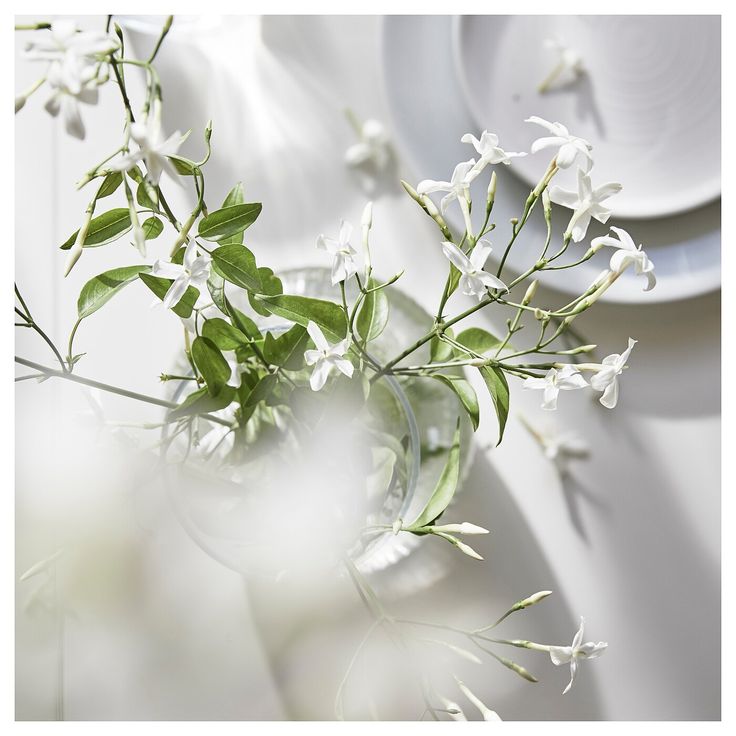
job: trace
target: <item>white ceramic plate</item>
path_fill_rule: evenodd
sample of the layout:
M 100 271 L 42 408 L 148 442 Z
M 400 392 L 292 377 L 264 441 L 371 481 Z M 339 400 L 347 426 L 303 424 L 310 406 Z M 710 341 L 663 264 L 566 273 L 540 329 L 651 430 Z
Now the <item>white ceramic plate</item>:
M 413 171 L 415 182 L 423 178 L 448 179 L 456 163 L 470 158 L 475 150 L 459 141 L 465 132 L 480 132 L 468 107 L 454 68 L 452 42 L 452 18 L 445 16 L 387 16 L 382 31 L 382 51 L 385 90 L 392 114 L 394 134 L 402 157 Z M 642 242 L 655 264 L 658 284 L 652 292 L 642 292 L 643 280 L 628 270 L 604 296 L 608 302 L 651 303 L 683 299 L 717 289 L 720 285 L 720 201 L 716 201 L 689 212 L 661 219 L 628 221 L 614 216 L 609 223 L 628 229 L 638 244 Z M 498 257 L 508 239 L 509 219 L 519 215 L 529 191 L 528 186 L 503 166 L 496 166 L 499 181 L 493 220 L 498 224 L 491 237 L 495 250 L 490 258 Z M 541 274 L 541 282 L 567 293 L 581 293 L 607 264 L 606 255 L 601 251 L 589 262 L 578 268 Z M 517 273 L 528 267 L 545 232 L 541 212 L 535 211 L 519 237 L 508 261 L 509 269 Z M 553 218 L 557 240 L 569 216 L 569 211 L 556 207 Z M 451 205 L 447 215 L 459 230 L 463 221 L 456 207 Z M 586 241 L 607 231 L 595 222 L 589 229 Z M 474 192 L 482 199 L 487 178 L 481 177 L 474 186 Z M 580 246 L 571 246 L 572 254 L 580 255 Z M 523 116 L 539 111 L 532 109 Z
M 594 146 L 594 182 L 619 181 L 625 189 L 608 203 L 616 215 L 631 218 L 651 218 L 683 212 L 707 203 L 720 195 L 720 108 L 721 64 L 720 20 L 718 16 L 627 15 L 611 16 L 456 16 L 453 29 L 454 57 L 469 107 L 479 128 L 496 131 L 505 150 L 528 151 L 532 140 L 550 134 L 537 125 L 519 123 L 532 114 L 567 125 L 571 132 L 588 140 Z M 573 73 L 559 79 L 549 91 L 541 95 L 536 88 L 559 61 L 559 53 L 545 46 L 546 39 L 556 39 L 580 54 L 586 71 L 576 78 Z M 551 152 L 545 151 L 516 161 L 513 170 L 529 184 L 535 184 L 544 172 Z M 557 178 L 559 184 L 574 189 L 574 169 Z

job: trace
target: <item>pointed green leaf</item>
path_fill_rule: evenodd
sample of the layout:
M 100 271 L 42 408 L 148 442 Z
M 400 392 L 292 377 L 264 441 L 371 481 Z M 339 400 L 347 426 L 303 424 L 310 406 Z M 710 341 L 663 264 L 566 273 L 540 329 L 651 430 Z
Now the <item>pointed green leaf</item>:
M 269 296 L 275 296 L 283 293 L 283 286 L 281 280 L 273 273 L 272 269 L 265 267 L 259 267 L 258 273 L 261 283 L 261 287 L 258 293 Z M 250 304 L 255 311 L 262 316 L 266 317 L 270 316 L 270 312 L 261 305 L 250 291 L 248 297 Z
M 234 350 L 240 346 L 249 344 L 248 338 L 241 331 L 224 320 L 220 318 L 210 318 L 205 321 L 201 331 L 202 335 L 213 342 L 220 350 Z
M 191 348 L 191 355 L 193 360 L 205 381 L 210 395 L 217 396 L 230 379 L 231 373 L 231 368 L 217 346 L 212 340 L 202 336 L 194 338 Z
M 195 162 L 179 156 L 173 155 L 168 156 L 168 157 L 179 175 L 188 176 L 193 176 L 195 172 Z
M 156 238 L 163 232 L 163 224 L 160 219 L 154 216 L 151 216 L 144 221 L 141 226 L 146 240 L 151 240 Z
M 440 373 L 431 375 L 431 377 L 447 385 L 455 394 L 470 417 L 474 430 L 477 430 L 480 419 L 480 411 L 476 392 L 467 380 L 459 376 L 439 374 Z
M 109 196 L 114 193 L 121 184 L 123 180 L 123 172 L 115 171 L 107 174 L 105 177 L 97 195 L 98 200 Z
M 227 207 L 213 212 L 201 220 L 198 231 L 199 236 L 206 240 L 219 241 L 243 231 L 255 221 L 261 212 L 262 207 L 261 203 L 246 203 Z
M 235 327 L 252 339 L 257 341 L 261 339 L 261 333 L 254 321 L 232 305 L 229 300 L 225 299 L 226 312 Z
M 86 318 L 101 307 L 126 285 L 132 282 L 143 272 L 150 270 L 150 266 L 144 265 L 137 265 L 113 269 L 94 277 L 83 286 L 78 299 L 77 307 L 79 319 Z
M 262 377 L 249 394 L 244 403 L 245 407 L 253 406 L 262 400 L 267 399 L 276 386 L 277 378 L 275 374 L 267 374 Z
M 384 289 L 371 292 L 365 297 L 356 321 L 356 326 L 358 333 L 366 343 L 377 338 L 384 330 L 389 320 L 389 301 Z M 374 278 L 370 278 L 366 288 L 372 288 L 378 285 Z
M 244 204 L 244 188 L 242 182 L 238 182 L 230 191 L 223 202 L 222 209 L 233 206 Z
M 212 396 L 208 391 L 207 387 L 202 387 L 186 397 L 182 403 L 177 407 L 169 412 L 169 418 L 174 419 L 195 414 L 207 413 L 220 410 L 225 408 L 231 404 L 235 397 L 236 392 L 234 388 L 226 384 L 216 396 Z
M 304 363 L 304 353 L 306 349 L 308 340 L 308 334 L 303 326 L 297 324 L 276 339 L 271 332 L 266 332 L 263 347 L 263 355 L 270 364 L 282 367 L 288 370 L 298 370 Z
M 331 341 L 335 342 L 345 339 L 347 332 L 347 321 L 344 310 L 337 303 L 302 296 L 284 295 L 276 296 L 258 296 L 257 299 L 270 313 L 306 327 L 309 321 L 314 321 Z
M 244 203 L 244 188 L 242 182 L 238 182 L 230 191 L 226 197 L 222 205 L 222 209 L 236 205 L 240 205 Z M 224 238 L 219 241 L 221 245 L 232 244 L 243 244 L 244 240 L 243 230 Z
M 456 490 L 459 477 L 460 439 L 460 424 L 458 420 L 447 462 L 432 495 L 421 513 L 409 526 L 403 527 L 408 530 L 417 529 L 433 523 L 445 510 L 451 501 Z
M 216 271 L 211 270 L 207 283 L 208 289 L 214 303 L 220 310 L 223 314 L 228 315 L 227 311 L 225 291 L 225 280 Z
M 503 342 L 484 329 L 476 327 L 471 327 L 459 333 L 455 340 L 475 353 L 482 354 L 498 347 Z M 465 355 L 462 351 L 455 349 L 456 354 Z
M 191 316 L 193 309 L 199 295 L 198 289 L 190 285 L 187 290 L 177 304 L 171 310 L 180 317 L 186 319 Z M 139 277 L 158 298 L 162 300 L 173 282 L 172 280 L 154 276 L 148 273 L 140 273 Z
M 453 356 L 452 346 L 435 335 L 430 342 L 430 362 L 439 363 L 451 360 Z M 453 331 L 450 329 L 446 329 L 445 333 L 448 337 L 453 338 Z
M 83 247 L 97 247 L 116 240 L 131 229 L 130 214 L 128 208 L 115 208 L 91 220 Z M 79 230 L 77 230 L 59 247 L 63 250 L 69 250 L 76 241 Z
M 157 211 L 159 209 L 155 199 L 155 191 L 148 182 L 144 179 L 139 185 L 137 189 L 136 200 L 141 207 Z
M 497 445 L 501 444 L 508 415 L 509 407 L 509 390 L 507 381 L 502 369 L 495 366 L 481 366 L 479 370 L 491 395 L 497 415 L 499 424 L 499 438 Z
M 257 291 L 261 288 L 261 284 L 255 259 L 251 251 L 242 245 L 232 244 L 216 248 L 211 254 L 214 267 L 218 273 L 228 281 L 245 289 Z

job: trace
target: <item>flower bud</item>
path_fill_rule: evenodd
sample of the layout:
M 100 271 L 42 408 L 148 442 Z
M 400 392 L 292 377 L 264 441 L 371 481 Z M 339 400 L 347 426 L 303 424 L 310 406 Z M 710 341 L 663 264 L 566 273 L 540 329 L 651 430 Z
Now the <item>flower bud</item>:
M 75 243 L 70 250 L 64 268 L 64 277 L 68 276 L 74 266 L 81 256 L 83 251 L 83 247 L 80 243 Z
M 493 170 L 490 180 L 487 192 L 486 209 L 489 213 L 493 205 L 495 200 L 495 196 L 497 183 L 497 179 L 496 172 Z
M 551 201 L 549 193 L 549 189 L 545 188 L 542 193 L 542 201 L 545 217 L 547 220 L 551 214 Z
M 550 315 L 549 312 L 538 308 L 534 309 L 534 315 L 535 319 L 541 321 L 550 319 Z
M 372 226 L 373 206 L 373 202 L 368 202 L 365 207 L 362 214 L 361 221 L 361 225 L 364 229 L 369 230 Z
M 486 529 L 468 522 L 463 522 L 459 524 L 449 524 L 437 526 L 429 526 L 428 529 L 435 531 L 439 531 L 447 533 L 474 534 L 486 534 L 490 531 Z
M 524 296 L 522 301 L 522 305 L 527 306 L 531 303 L 536 293 L 538 286 L 538 281 L 534 280 L 529 286 Z
M 516 610 L 521 610 L 531 606 L 541 601 L 553 593 L 551 591 L 545 590 L 536 593 L 516 603 L 513 607 Z

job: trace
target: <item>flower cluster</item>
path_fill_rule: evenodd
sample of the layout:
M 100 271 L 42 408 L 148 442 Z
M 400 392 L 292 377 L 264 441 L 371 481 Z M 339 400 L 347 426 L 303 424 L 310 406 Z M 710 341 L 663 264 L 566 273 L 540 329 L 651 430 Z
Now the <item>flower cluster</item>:
M 85 136 L 85 130 L 78 103 L 95 105 L 98 98 L 98 86 L 107 80 L 107 75 L 102 73 L 106 57 L 120 46 L 118 40 L 110 34 L 96 31 L 78 31 L 75 21 L 57 20 L 52 23 L 49 33 L 29 43 L 26 52 L 26 59 L 47 62 L 48 66 L 45 79 L 53 91 L 44 108 L 55 117 L 61 111 L 67 133 L 82 140 Z M 25 95 L 16 100 L 16 113 L 25 103 Z

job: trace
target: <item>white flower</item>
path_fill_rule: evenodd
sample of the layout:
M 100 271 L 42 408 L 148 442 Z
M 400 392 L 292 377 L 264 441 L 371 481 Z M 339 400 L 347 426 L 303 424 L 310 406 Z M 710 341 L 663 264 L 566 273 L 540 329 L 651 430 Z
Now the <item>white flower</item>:
M 612 211 L 602 205 L 603 201 L 616 194 L 622 189 L 622 185 L 618 183 L 606 183 L 593 190 L 590 178 L 582 169 L 578 169 L 578 192 L 567 191 L 557 186 L 551 188 L 550 197 L 553 202 L 573 210 L 573 214 L 567 227 L 566 234 L 571 233 L 574 242 L 580 242 L 584 237 L 592 217 L 602 223 L 607 222 Z
M 349 337 L 330 347 L 322 331 L 316 323 L 310 321 L 307 326 L 307 330 L 316 348 L 304 351 L 306 365 L 315 366 L 310 379 L 310 385 L 313 391 L 319 391 L 324 386 L 329 375 L 335 368 L 348 377 L 353 375 L 354 368 L 351 362 L 343 357 L 349 348 Z
M 471 200 L 469 190 L 471 182 L 481 173 L 475 167 L 476 161 L 472 157 L 469 161 L 458 163 L 454 170 L 450 181 L 422 180 L 417 186 L 417 193 L 421 195 L 436 192 L 447 192 L 446 196 L 441 200 L 440 207 L 443 215 L 449 203 L 456 199 L 467 202 Z
M 656 284 L 656 278 L 654 272 L 654 265 L 643 250 L 641 244 L 637 247 L 629 234 L 621 228 L 611 227 L 610 229 L 618 235 L 618 240 L 610 236 L 602 236 L 592 240 L 591 245 L 594 251 L 605 245 L 619 249 L 612 256 L 610 262 L 610 269 L 617 273 L 623 272 L 628 266 L 634 264 L 636 275 L 646 275 L 647 283 L 643 291 L 650 291 Z
M 198 256 L 196 243 L 192 240 L 187 246 L 185 251 L 182 265 L 158 260 L 153 264 L 152 271 L 153 275 L 174 280 L 163 299 L 163 306 L 168 309 L 176 305 L 182 297 L 190 285 L 194 286 L 201 290 L 205 285 L 210 273 L 211 257 L 205 253 Z
M 172 178 L 177 179 L 177 172 L 173 165 L 168 161 L 167 157 L 176 153 L 186 138 L 178 130 L 168 138 L 164 139 L 161 125 L 161 114 L 160 103 L 156 100 L 144 123 L 137 122 L 130 125 L 130 136 L 139 147 L 139 151 L 128 153 L 108 166 L 109 170 L 127 171 L 133 168 L 139 160 L 144 160 L 147 171 L 147 179 L 152 186 L 158 185 L 162 171 L 166 171 Z
M 524 121 L 531 122 L 546 128 L 552 135 L 551 137 L 543 137 L 534 141 L 531 147 L 532 154 L 549 147 L 557 147 L 556 162 L 557 167 L 564 169 L 569 168 L 578 157 L 583 156 L 583 168 L 585 173 L 589 172 L 593 164 L 591 153 L 592 147 L 590 143 L 584 139 L 570 134 L 566 126 L 560 123 L 547 121 L 537 116 L 532 116 Z
M 379 170 L 385 168 L 390 160 L 390 142 L 383 125 L 378 120 L 368 119 L 360 127 L 360 141 L 348 148 L 345 154 L 345 161 L 350 166 L 356 167 L 370 162 Z
M 52 23 L 49 33 L 34 33 L 34 39 L 26 46 L 26 58 L 33 60 L 50 61 L 60 61 L 71 52 L 77 56 L 92 60 L 100 58 L 118 48 L 119 43 L 115 37 L 107 33 L 95 31 L 87 31 L 77 32 L 76 22 L 69 20 L 57 20 Z
M 578 51 L 564 44 L 559 38 L 555 38 L 545 39 L 544 46 L 554 51 L 558 57 L 557 63 L 550 73 L 538 87 L 539 92 L 545 92 L 553 81 L 562 75 L 568 78 L 574 79 L 584 72 L 584 68 L 581 55 Z
M 637 341 L 629 337 L 627 349 L 621 354 L 612 354 L 603 359 L 602 364 L 594 364 L 588 368 L 596 371 L 590 380 L 590 385 L 594 390 L 603 392 L 599 402 L 607 408 L 611 409 L 616 406 L 618 398 L 618 382 L 617 378 L 623 371 L 633 348 Z
M 61 112 L 66 132 L 70 135 L 81 140 L 85 138 L 85 130 L 80 111 L 79 102 L 94 105 L 98 100 L 98 93 L 95 67 L 84 66 L 77 57 L 71 55 L 66 60 L 52 63 L 47 74 L 47 80 L 53 92 L 44 105 L 47 112 L 55 117 Z
M 570 664 L 571 680 L 563 692 L 564 695 L 569 691 L 573 684 L 576 675 L 579 659 L 591 659 L 600 656 L 608 646 L 605 642 L 592 643 L 592 642 L 582 643 L 584 628 L 584 618 L 580 617 L 580 626 L 574 637 L 571 646 L 550 646 L 549 651 L 551 659 L 554 665 Z
M 508 291 L 506 285 L 498 278 L 483 270 L 486 261 L 491 252 L 491 244 L 485 240 L 479 240 L 468 258 L 457 246 L 447 241 L 442 243 L 442 248 L 445 255 L 461 273 L 459 284 L 464 294 L 475 296 L 480 300 L 487 294 L 487 289 L 500 289 Z
M 342 219 L 337 239 L 330 238 L 320 233 L 317 239 L 317 247 L 326 251 L 333 256 L 332 271 L 332 284 L 335 285 L 348 279 L 357 272 L 357 266 L 354 259 L 356 252 L 349 243 L 353 228 L 351 224 Z
M 559 369 L 551 368 L 543 378 L 529 377 L 523 382 L 523 387 L 529 389 L 540 389 L 544 391 L 544 396 L 541 408 L 547 410 L 555 410 L 557 406 L 557 399 L 560 390 L 572 390 L 587 387 L 587 383 L 574 365 L 566 365 Z
M 484 721 L 500 721 L 502 720 L 497 713 L 486 706 L 464 683 L 455 676 L 458 686 L 465 696 L 482 714 Z
M 498 136 L 485 130 L 484 130 L 479 141 L 474 135 L 467 133 L 462 136 L 461 142 L 472 144 L 480 157 L 475 166 L 478 170 L 482 171 L 486 165 L 491 165 L 501 163 L 508 165 L 511 163 L 510 159 L 514 157 L 522 157 L 527 155 L 526 153 L 506 152 L 498 146 Z

